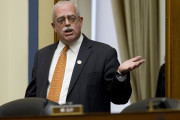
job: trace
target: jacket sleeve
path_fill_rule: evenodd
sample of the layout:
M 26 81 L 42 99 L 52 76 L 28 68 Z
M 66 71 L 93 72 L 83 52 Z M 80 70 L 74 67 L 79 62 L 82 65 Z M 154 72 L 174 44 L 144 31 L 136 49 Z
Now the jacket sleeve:
M 119 63 L 117 59 L 117 53 L 115 49 L 111 49 L 108 53 L 107 55 L 105 69 L 105 74 L 104 78 L 106 82 L 106 89 L 111 102 L 113 102 L 115 104 L 123 104 L 127 103 L 131 95 L 132 91 L 131 85 L 130 82 L 130 73 L 127 73 L 126 79 L 122 81 L 119 81 L 117 78 L 116 74 L 115 74 L 119 66 Z
M 37 96 L 36 93 L 36 85 L 37 87 L 36 80 L 36 72 L 38 57 L 38 52 L 36 52 L 35 59 L 34 60 L 34 64 L 32 74 L 32 79 L 26 90 L 25 97 L 36 97 Z

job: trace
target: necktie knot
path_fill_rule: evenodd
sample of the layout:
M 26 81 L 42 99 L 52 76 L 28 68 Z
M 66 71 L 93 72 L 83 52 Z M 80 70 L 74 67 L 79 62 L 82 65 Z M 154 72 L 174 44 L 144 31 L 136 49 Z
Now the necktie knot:
M 70 48 L 68 47 L 70 46 L 66 45 L 63 50 L 64 52 L 68 52 L 66 51 Z

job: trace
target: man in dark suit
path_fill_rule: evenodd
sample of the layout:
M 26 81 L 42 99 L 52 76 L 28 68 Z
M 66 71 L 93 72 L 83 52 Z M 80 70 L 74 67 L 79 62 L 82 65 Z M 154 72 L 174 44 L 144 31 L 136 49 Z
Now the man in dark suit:
M 67 102 L 71 102 L 74 104 L 82 104 L 85 112 L 106 112 L 110 111 L 110 101 L 116 104 L 123 104 L 127 102 L 131 94 L 131 87 L 130 82 L 129 71 L 137 67 L 146 60 L 139 60 L 142 58 L 139 56 L 126 61 L 120 65 L 117 59 L 117 54 L 115 49 L 105 44 L 89 40 L 86 36 L 81 33 L 81 27 L 83 23 L 83 17 L 81 17 L 77 8 L 72 2 L 66 1 L 59 1 L 53 8 L 53 21 L 52 26 L 54 30 L 59 35 L 60 41 L 56 43 L 46 47 L 40 50 L 36 53 L 35 58 L 32 76 L 32 80 L 27 89 L 25 97 L 38 97 L 47 98 L 55 69 L 56 64 L 64 46 L 69 46 L 67 53 L 67 59 L 65 71 L 64 75 L 63 80 L 62 88 L 60 92 L 60 96 L 58 99 L 58 104 L 64 104 Z

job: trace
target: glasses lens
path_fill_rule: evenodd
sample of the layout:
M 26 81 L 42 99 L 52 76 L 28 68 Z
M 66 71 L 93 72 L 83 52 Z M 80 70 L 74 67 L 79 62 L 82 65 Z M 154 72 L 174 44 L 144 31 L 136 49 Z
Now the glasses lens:
M 73 23 L 74 22 L 76 21 L 76 16 L 72 15 L 74 16 L 69 16 L 68 18 L 69 22 Z
M 77 19 L 78 18 L 74 15 L 70 15 L 72 16 L 68 16 L 67 18 L 69 22 L 70 23 L 74 23 Z M 66 18 L 65 17 L 61 17 L 57 19 L 57 23 L 60 25 L 65 24 L 66 20 Z
M 60 25 L 65 23 L 65 19 L 66 18 L 62 17 L 57 19 L 57 23 L 60 24 Z

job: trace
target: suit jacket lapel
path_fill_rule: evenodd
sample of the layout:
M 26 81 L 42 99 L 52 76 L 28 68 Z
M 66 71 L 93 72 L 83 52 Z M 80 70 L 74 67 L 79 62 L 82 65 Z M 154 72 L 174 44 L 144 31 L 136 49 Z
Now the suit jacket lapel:
M 68 96 L 71 92 L 73 88 L 76 83 L 77 79 L 78 81 L 78 76 L 79 76 L 88 58 L 92 50 L 91 47 L 93 46 L 89 43 L 91 43 L 89 39 L 84 36 L 84 38 L 79 51 L 77 59 L 75 65 L 71 79 L 70 85 L 68 91 L 68 93 L 67 98 Z M 78 59 L 79 60 L 83 63 L 79 64 L 77 63 Z
M 45 66 L 44 67 L 45 71 L 44 75 L 47 75 L 43 78 L 45 78 L 44 82 L 42 82 L 43 86 L 42 84 L 43 89 L 42 87 L 43 92 L 43 96 L 46 97 L 47 93 L 47 88 L 49 84 L 48 78 L 49 76 L 49 71 L 53 56 L 58 44 L 58 42 L 56 43 L 51 46 L 50 47 L 47 51 L 46 53 L 46 57 L 44 58 L 48 58 L 46 60 Z

